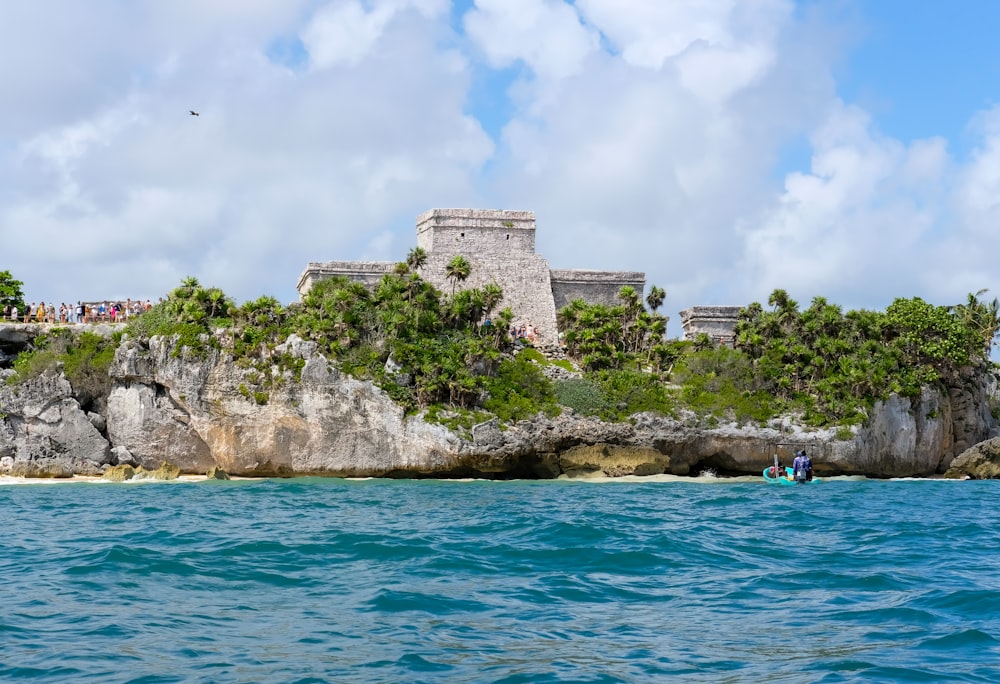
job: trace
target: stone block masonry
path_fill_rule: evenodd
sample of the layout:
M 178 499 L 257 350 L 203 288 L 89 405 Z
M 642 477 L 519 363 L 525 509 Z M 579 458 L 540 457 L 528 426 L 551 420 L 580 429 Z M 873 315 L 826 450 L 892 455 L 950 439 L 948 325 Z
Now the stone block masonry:
M 360 261 L 330 261 L 328 262 L 310 262 L 298 280 L 297 287 L 300 297 L 305 295 L 318 281 L 337 276 L 345 276 L 352 280 L 361 282 L 370 287 L 374 287 L 384 274 L 392 272 L 396 262 Z
M 545 258 L 535 252 L 536 219 L 532 211 L 469 209 L 433 209 L 416 217 L 417 245 L 428 252 L 428 260 L 420 272 L 421 276 L 446 293 L 450 293 L 452 286 L 444 269 L 454 256 L 461 255 L 468 259 L 472 268 L 469 278 L 457 286 L 460 290 L 496 283 L 503 289 L 504 298 L 498 309 L 510 307 L 514 314 L 514 322 L 538 328 L 543 344 L 555 342 L 557 338 L 556 311 L 574 299 L 580 298 L 590 303 L 615 304 L 619 288 L 631 284 L 642 296 L 645 284 L 644 273 L 589 270 L 551 270 Z M 297 282 L 301 297 L 319 280 L 337 275 L 373 285 L 395 265 L 391 262 L 332 261 L 309 263 Z
M 590 303 L 600 303 L 610 305 L 619 304 L 618 293 L 625 285 L 632 286 L 641 296 L 645 283 L 645 274 L 641 272 L 617 272 L 572 269 L 568 270 L 550 270 L 554 302 L 557 310 L 562 308 L 574 300 L 581 299 Z
M 715 342 L 733 346 L 735 338 L 735 328 L 741 306 L 696 306 L 684 310 L 680 312 L 682 327 L 684 331 L 684 339 L 692 341 L 702 332 L 707 335 Z
M 534 255 L 536 223 L 534 213 L 527 211 L 484 210 L 462 209 L 433 209 L 417 217 L 417 245 L 430 253 L 460 255 L 482 259 L 494 258 L 503 259 L 515 254 Z

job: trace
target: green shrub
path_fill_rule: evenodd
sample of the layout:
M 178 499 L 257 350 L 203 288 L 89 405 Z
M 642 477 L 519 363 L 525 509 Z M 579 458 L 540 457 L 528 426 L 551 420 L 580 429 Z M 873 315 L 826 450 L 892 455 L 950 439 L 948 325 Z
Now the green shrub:
M 484 407 L 498 417 L 501 421 L 508 422 L 524 419 L 539 413 L 554 415 L 558 413 L 556 398 L 552 384 L 537 365 L 531 361 L 531 355 L 525 355 L 526 351 L 538 352 L 525 349 L 513 359 L 505 359 L 499 364 L 496 376 L 487 380 L 486 387 L 489 397 L 484 403 Z
M 471 440 L 473 426 L 479 423 L 484 422 L 492 417 L 489 413 L 453 407 L 449 407 L 439 404 L 431 404 L 424 415 L 425 422 L 442 425 L 467 440 Z
M 850 426 L 839 426 L 836 430 L 834 436 L 835 439 L 841 441 L 848 441 L 854 439 L 854 433 Z
M 56 367 L 59 361 L 59 355 L 51 351 L 41 349 L 32 351 L 25 351 L 18 355 L 13 364 L 15 375 L 8 376 L 6 381 L 8 385 L 16 385 L 41 375 L 47 371 Z
M 599 415 L 609 410 L 611 407 L 599 385 L 587 378 L 571 378 L 554 382 L 553 387 L 557 400 L 560 404 L 584 415 Z
M 517 357 L 528 361 L 532 361 L 542 366 L 546 366 L 550 364 L 550 361 L 543 354 L 533 347 L 526 347 L 517 354 Z
M 597 373 L 593 376 L 612 410 L 605 412 L 606 417 L 620 419 L 639 412 L 654 412 L 666 415 L 674 415 L 678 404 L 677 391 L 671 388 L 656 375 L 632 370 L 609 370 Z
M 570 372 L 577 372 L 573 365 L 569 360 L 563 359 L 550 360 L 551 365 L 558 367 Z
M 80 406 L 89 411 L 102 403 L 110 393 L 111 383 L 109 371 L 114 358 L 115 349 L 121 338 L 121 332 L 109 338 L 87 331 L 78 334 L 66 328 L 54 328 L 48 334 L 35 337 L 33 349 L 20 354 L 13 364 L 16 375 L 8 377 L 8 384 L 13 384 L 31 379 L 62 364 L 64 374 L 69 381 Z

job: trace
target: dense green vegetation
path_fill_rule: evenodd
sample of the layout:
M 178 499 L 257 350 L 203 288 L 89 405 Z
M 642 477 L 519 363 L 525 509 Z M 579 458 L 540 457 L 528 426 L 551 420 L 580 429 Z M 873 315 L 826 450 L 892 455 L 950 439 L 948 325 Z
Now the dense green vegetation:
M 644 302 L 632 287 L 622 288 L 616 305 L 572 303 L 557 313 L 566 359 L 551 359 L 510 339 L 512 313 L 501 307 L 504 295 L 498 285 L 456 290 L 471 275 L 468 261 L 457 257 L 447 266 L 453 292 L 443 293 L 419 276 L 427 254 L 417 247 L 373 288 L 338 277 L 319 282 L 300 302 L 285 308 L 271 296 L 237 305 L 221 291 L 187 277 L 165 300 L 127 325 L 130 338 L 178 335 L 177 353 L 199 358 L 214 349 L 228 350 L 248 372 L 238 390 L 250 401 L 266 404 L 276 387 L 297 379 L 304 363 L 280 346 L 293 334 L 313 343 L 346 373 L 375 382 L 409 411 L 426 409 L 429 417 L 463 430 L 494 415 L 506 424 L 540 413 L 554 415 L 564 409 L 617 421 L 644 410 L 671 416 L 693 413 L 710 424 L 720 419 L 762 422 L 791 411 L 813 426 L 860 423 L 876 401 L 895 393 L 915 397 L 924 386 L 957 383 L 963 371 L 984 369 L 1000 323 L 1000 303 L 980 301 L 981 291 L 954 307 L 933 306 L 920 299 L 897 299 L 884 311 L 847 311 L 817 296 L 804 310 L 781 289 L 771 294 L 766 307 L 757 302 L 741 310 L 733 346 L 716 346 L 704 335 L 693 341 L 665 340 L 666 318 L 657 312 L 667 293 L 654 285 Z M 92 399 L 103 390 L 114 348 L 95 335 L 74 336 L 57 331 L 36 341 L 36 351 L 19 356 L 14 380 L 32 376 L 62 361 L 75 390 Z
M 2 311 L 8 306 L 13 306 L 17 307 L 19 313 L 23 314 L 25 307 L 23 288 L 23 282 L 15 279 L 9 270 L 0 271 L 0 311 Z
M 654 285 L 646 299 L 652 311 L 645 310 L 640 297 L 632 286 L 624 286 L 619 293 L 620 305 L 587 304 L 582 300 L 573 301 L 557 313 L 559 326 L 563 332 L 567 353 L 579 360 L 583 370 L 622 369 L 641 361 L 658 370 L 663 362 L 676 357 L 676 347 L 668 344 L 664 341 L 667 319 L 655 311 L 663 302 L 666 293 Z
M 985 304 L 977 298 L 983 293 L 970 294 L 966 303 L 953 307 L 933 306 L 919 298 L 897 299 L 883 312 L 861 310 L 846 312 L 821 297 L 814 298 L 809 307 L 802 311 L 784 290 L 776 290 L 769 299 L 770 311 L 755 303 L 742 311 L 737 328 L 736 346 L 751 362 L 751 387 L 802 409 L 810 423 L 848 423 L 860 421 L 875 401 L 896 393 L 909 397 L 917 396 L 923 386 L 957 382 L 962 369 L 985 367 L 989 362 L 989 352 L 1000 325 L 997 299 Z

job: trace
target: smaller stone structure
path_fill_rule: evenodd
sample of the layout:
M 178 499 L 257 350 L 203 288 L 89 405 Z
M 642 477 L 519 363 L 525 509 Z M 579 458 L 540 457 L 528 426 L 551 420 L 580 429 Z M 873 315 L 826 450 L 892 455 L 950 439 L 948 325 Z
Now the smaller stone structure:
M 326 262 L 310 262 L 302 274 L 297 284 L 297 288 L 301 295 L 307 293 L 317 282 L 336 276 L 342 276 L 354 281 L 360 282 L 370 287 L 374 287 L 385 274 L 392 272 L 397 262 L 365 261 L 330 261 Z
M 618 272 L 577 269 L 550 269 L 551 290 L 557 311 L 578 298 L 590 303 L 601 303 L 612 305 L 619 303 L 617 296 L 620 289 L 626 285 L 631 286 L 641 295 L 645 286 L 645 274 L 641 272 Z
M 735 339 L 735 328 L 739 312 L 744 307 L 736 306 L 694 306 L 680 312 L 682 328 L 684 332 L 683 339 L 692 341 L 701 333 L 708 335 L 714 342 L 733 346 Z

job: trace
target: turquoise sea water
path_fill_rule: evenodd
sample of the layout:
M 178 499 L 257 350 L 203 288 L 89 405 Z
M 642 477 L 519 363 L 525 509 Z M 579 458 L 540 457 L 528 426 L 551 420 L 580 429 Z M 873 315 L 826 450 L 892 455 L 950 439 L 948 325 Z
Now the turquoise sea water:
M 999 681 L 1000 668 L 1000 535 L 996 521 L 1000 482 L 832 480 L 815 486 L 780 487 L 745 481 L 479 482 L 306 480 L 0 486 L 0 680 L 90 682 L 679 682 Z

